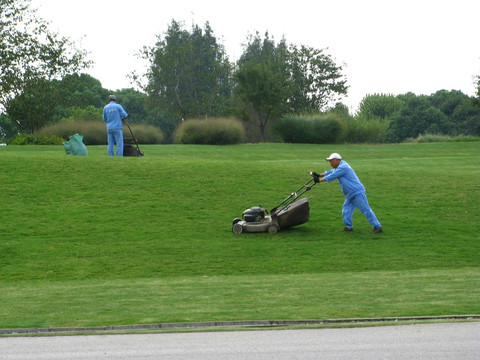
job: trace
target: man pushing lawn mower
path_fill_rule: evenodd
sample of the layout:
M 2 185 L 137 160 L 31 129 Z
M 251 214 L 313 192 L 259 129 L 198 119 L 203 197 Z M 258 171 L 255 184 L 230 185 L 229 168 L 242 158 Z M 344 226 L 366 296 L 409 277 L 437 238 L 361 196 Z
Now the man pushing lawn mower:
M 345 227 L 341 231 L 348 232 L 353 231 L 353 223 L 352 219 L 354 210 L 357 208 L 364 214 L 369 222 L 373 227 L 372 234 L 377 234 L 383 232 L 382 227 L 368 203 L 365 187 L 360 181 L 355 172 L 346 161 L 342 160 L 342 157 L 337 153 L 333 153 L 324 160 L 329 161 L 333 169 L 320 174 L 313 172 L 309 173 L 313 176 L 315 182 L 330 182 L 338 178 L 341 189 L 344 194 L 346 199 L 343 205 L 342 212 L 343 220 Z

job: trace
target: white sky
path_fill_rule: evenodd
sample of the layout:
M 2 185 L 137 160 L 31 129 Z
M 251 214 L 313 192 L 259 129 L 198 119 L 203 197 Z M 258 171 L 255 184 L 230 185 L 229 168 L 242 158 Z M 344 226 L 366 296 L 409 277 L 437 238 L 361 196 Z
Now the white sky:
M 175 0 L 171 1 L 145 0 L 86 0 L 78 1 L 56 0 L 31 0 L 31 6 L 38 9 L 38 15 L 50 23 L 50 29 L 68 37 L 90 53 L 88 58 L 96 64 L 85 72 L 101 81 L 103 87 L 112 90 L 133 87 L 127 76 L 134 70 L 144 75 L 146 64 L 134 56 L 145 46 L 154 45 L 158 34 L 164 34 L 173 19 L 185 23 L 185 28 L 190 32 L 193 22 L 201 27 L 208 21 L 217 39 L 223 43 L 231 61 L 239 59 L 248 35 L 258 31 L 262 38 L 266 30 L 277 42 L 284 36 L 289 43 L 323 49 L 334 58 L 337 64 L 345 64 L 344 72 L 350 87 L 348 97 L 342 100 L 354 112 L 365 95 L 377 93 L 398 94 L 409 92 L 429 95 L 441 89 L 460 90 L 468 95 L 475 95 L 474 76 L 480 75 L 480 44 L 478 24 L 480 0 L 342 0 L 267 1 Z

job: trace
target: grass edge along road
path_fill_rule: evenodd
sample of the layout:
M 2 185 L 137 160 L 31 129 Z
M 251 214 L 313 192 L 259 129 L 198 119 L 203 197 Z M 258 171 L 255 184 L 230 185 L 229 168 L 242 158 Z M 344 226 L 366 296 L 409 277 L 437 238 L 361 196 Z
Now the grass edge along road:
M 18 320 L 22 319 L 23 327 L 35 328 L 44 327 L 81 327 L 135 324 L 155 324 L 160 319 L 165 323 L 214 321 L 283 320 L 316 319 L 430 316 L 464 314 L 478 314 L 478 301 L 480 294 L 477 269 L 459 269 L 455 270 L 422 270 L 394 272 L 329 273 L 321 274 L 252 276 L 224 276 L 181 278 L 44 282 L 2 283 L 1 305 L 18 317 L 9 323 L 3 323 L 1 328 L 19 328 Z
M 287 319 L 469 314 L 479 313 L 478 302 L 480 296 L 478 247 L 479 143 L 471 144 L 408 144 L 385 146 L 330 146 L 267 144 L 227 147 L 157 146 L 145 147 L 146 159 L 108 159 L 102 146 L 90 148 L 88 158 L 66 157 L 61 147 L 11 147 L 0 151 L 4 206 L 10 210 L 1 214 L 0 274 L 0 328 L 87 326 L 225 320 Z M 265 200 L 274 205 L 304 182 L 307 171 L 326 168 L 323 158 L 335 150 L 345 156 L 367 186 L 370 203 L 386 230 L 382 236 L 371 238 L 366 220 L 356 212 L 356 232 L 348 237 L 338 233 L 342 198 L 336 182 L 312 190 L 310 222 L 295 229 L 275 234 L 243 234 L 237 237 L 231 233 L 231 220 L 247 208 Z M 124 208 L 115 210 L 105 199 L 103 182 L 113 183 L 112 191 Z M 112 213 L 122 219 L 124 233 L 120 239 L 110 234 L 119 225 L 107 215 Z

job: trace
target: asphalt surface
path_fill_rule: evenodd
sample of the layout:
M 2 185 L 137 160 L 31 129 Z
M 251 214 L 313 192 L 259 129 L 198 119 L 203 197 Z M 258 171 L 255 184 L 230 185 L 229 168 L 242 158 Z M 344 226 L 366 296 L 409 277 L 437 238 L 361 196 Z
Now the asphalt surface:
M 175 333 L 120 335 L 15 337 L 0 337 L 0 360 L 44 360 L 69 359 L 118 360 L 129 359 L 210 360 L 214 359 L 229 360 L 271 359 L 280 360 L 340 359 L 373 360 L 377 359 L 388 360 L 416 359 L 429 360 L 480 360 L 480 322 L 446 323 L 331 329 L 281 330 Z

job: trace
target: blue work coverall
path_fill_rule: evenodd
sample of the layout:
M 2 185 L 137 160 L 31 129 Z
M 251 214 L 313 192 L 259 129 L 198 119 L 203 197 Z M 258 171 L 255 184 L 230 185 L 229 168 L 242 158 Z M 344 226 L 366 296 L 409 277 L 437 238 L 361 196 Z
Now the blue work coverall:
M 123 139 L 122 122 L 122 118 L 126 118 L 128 115 L 121 105 L 116 103 L 115 101 L 110 101 L 110 103 L 104 107 L 103 112 L 103 120 L 106 124 L 108 139 L 108 152 L 109 156 L 114 156 L 114 144 L 116 144 L 116 156 L 123 156 L 124 144 Z
M 343 205 L 342 212 L 343 222 L 347 228 L 353 228 L 353 223 L 352 218 L 355 208 L 357 208 L 364 214 L 371 225 L 375 228 L 381 227 L 380 223 L 377 219 L 373 211 L 370 207 L 367 200 L 365 187 L 360 181 L 354 170 L 350 166 L 347 162 L 341 160 L 337 168 L 330 170 L 324 172 L 324 179 L 328 182 L 338 179 L 342 191 L 346 199 Z

